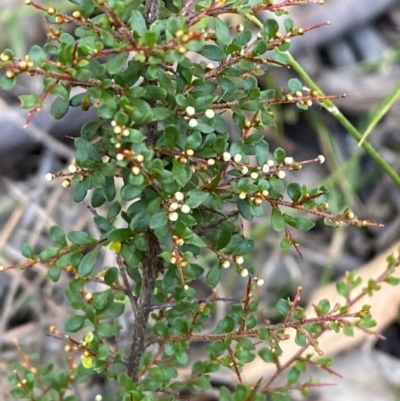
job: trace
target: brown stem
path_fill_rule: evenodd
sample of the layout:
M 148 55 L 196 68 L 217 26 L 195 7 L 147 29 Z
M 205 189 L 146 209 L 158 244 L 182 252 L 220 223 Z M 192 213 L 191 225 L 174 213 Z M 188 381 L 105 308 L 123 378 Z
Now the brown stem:
M 162 270 L 162 260 L 157 256 L 161 251 L 158 241 L 153 232 L 148 231 L 145 235 L 148 245 L 148 250 L 142 262 L 142 283 L 141 292 L 138 298 L 138 306 L 133 327 L 133 333 L 130 353 L 128 359 L 128 375 L 136 382 L 138 378 L 141 357 L 145 349 L 145 339 L 149 316 L 152 308 L 152 302 L 157 275 Z

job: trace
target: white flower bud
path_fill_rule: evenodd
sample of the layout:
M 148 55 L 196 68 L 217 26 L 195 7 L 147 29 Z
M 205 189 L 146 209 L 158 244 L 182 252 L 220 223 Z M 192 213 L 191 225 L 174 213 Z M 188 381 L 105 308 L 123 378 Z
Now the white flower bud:
M 174 222 L 177 221 L 179 216 L 177 212 L 170 212 L 168 216 L 169 221 L 170 221 Z
M 215 159 L 208 159 L 207 164 L 211 166 L 214 165 L 215 165 Z
M 190 128 L 194 128 L 197 127 L 198 123 L 198 122 L 195 118 L 191 118 L 188 123 L 188 124 Z
M 144 156 L 142 154 L 138 154 L 136 157 L 136 161 L 140 162 L 138 163 L 143 163 L 144 159 Z
M 225 269 L 230 267 L 230 262 L 228 260 L 224 260 L 222 263 L 222 267 L 225 268 Z
M 321 164 L 323 164 L 325 161 L 325 157 L 323 155 L 319 155 L 317 158 L 318 162 Z
M 263 197 L 267 197 L 269 195 L 269 191 L 267 190 L 263 190 L 261 193 Z
M 73 174 L 77 172 L 78 168 L 76 165 L 72 164 L 68 166 L 68 168 L 69 172 Z
M 223 160 L 226 162 L 230 160 L 231 160 L 232 156 L 229 152 L 224 152 L 222 156 Z
M 61 184 L 63 186 L 61 187 L 67 188 L 71 186 L 71 180 L 69 179 L 64 179 Z
M 261 286 L 264 285 L 264 279 L 260 278 L 257 278 L 256 282 L 257 286 Z
M 243 175 L 246 175 L 249 171 L 248 167 L 246 166 L 242 166 L 241 171 Z
M 181 201 L 184 199 L 184 195 L 183 193 L 178 191 L 178 193 L 177 191 L 174 195 L 174 199 L 175 197 L 176 201 L 180 202 Z
M 169 211 L 175 211 L 179 209 L 179 204 L 176 202 L 172 202 L 169 207 Z
M 243 256 L 238 256 L 235 258 L 235 262 L 240 265 L 244 263 L 244 259 Z
M 54 179 L 54 175 L 51 173 L 47 173 L 44 178 L 45 180 L 49 182 L 53 180 Z
M 262 172 L 265 174 L 269 172 L 270 168 L 271 167 L 267 164 L 264 164 L 262 167 Z
M 295 162 L 294 161 L 293 157 L 285 157 L 284 162 L 285 165 L 291 165 Z
M 272 160 L 268 160 L 267 163 L 269 167 L 273 167 L 275 164 L 276 163 Z
M 116 158 L 119 162 L 120 161 L 124 160 L 124 155 L 120 153 L 119 152 L 116 156 Z
M 241 154 L 235 154 L 233 158 L 236 163 L 237 163 L 241 162 L 242 158 Z
M 250 175 L 251 178 L 255 180 L 258 179 L 259 175 L 257 172 L 252 172 Z
M 242 199 L 246 199 L 247 195 L 247 193 L 243 191 L 241 193 L 240 191 L 239 198 Z
M 140 173 L 140 168 L 136 166 L 133 166 L 131 170 L 134 175 L 139 175 Z
M 191 149 L 187 149 L 189 150 L 185 150 L 187 151 L 185 152 L 187 156 L 193 156 L 194 155 L 194 151 Z
M 242 269 L 240 273 L 241 276 L 243 277 L 247 277 L 249 273 L 247 269 Z
M 190 213 L 191 209 L 189 205 L 185 204 L 183 206 L 182 204 L 181 211 L 182 213 L 186 214 Z
M 277 175 L 278 177 L 278 178 L 282 179 L 285 178 L 286 174 L 285 171 L 280 170 Z
M 185 111 L 188 116 L 192 116 L 196 113 L 195 108 L 191 106 L 187 106 L 185 110 Z
M 205 112 L 205 116 L 210 119 L 214 118 L 215 116 L 215 111 L 211 109 L 207 109 Z

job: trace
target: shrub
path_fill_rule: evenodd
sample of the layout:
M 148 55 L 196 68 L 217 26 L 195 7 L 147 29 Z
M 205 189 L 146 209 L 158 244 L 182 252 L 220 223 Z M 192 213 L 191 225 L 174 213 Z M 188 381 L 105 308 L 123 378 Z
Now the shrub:
M 290 40 L 318 26 L 305 29 L 297 28 L 289 17 L 284 20 L 284 33 L 273 16 L 286 14 L 286 9 L 305 1 L 234 1 L 229 3 L 189 0 L 183 7 L 179 0 L 164 5 L 157 0 L 138 1 L 134 0 L 70 0 L 77 8 L 70 14 L 26 0 L 26 4 L 44 11 L 49 30 L 45 47 L 33 46 L 26 57 L 18 60 L 10 49 L 2 53 L 0 66 L 6 70 L 0 81 L 2 88 L 10 90 L 21 73 L 43 77 L 44 92 L 21 96 L 22 107 L 30 109 L 28 124 L 41 109 L 49 94 L 55 96 L 50 112 L 56 120 L 64 117 L 70 107 L 95 108 L 99 119 L 86 123 L 75 140 L 76 158 L 66 171 L 46 174 L 46 180 L 61 179 L 64 188 L 72 187 L 72 198 L 78 203 L 90 198 L 90 209 L 101 236 L 96 239 L 83 230 L 66 233 L 56 225 L 49 232 L 54 245 L 37 254 L 27 245 L 22 249 L 27 261 L 18 268 L 26 269 L 40 263 L 48 267 L 47 278 L 56 282 L 63 273 L 70 278 L 65 293 L 74 311 L 61 328 L 51 327 L 49 333 L 66 341 L 71 356 L 66 370 L 54 372 L 52 364 L 37 368 L 27 359 L 10 377 L 13 397 L 40 401 L 80 399 L 71 393 L 72 384 L 86 381 L 90 376 L 105 373 L 116 388 L 115 400 L 176 400 L 182 392 L 197 394 L 210 388 L 214 373 L 223 368 L 233 370 L 240 384 L 231 389 L 221 386 L 219 400 L 266 400 L 288 400 L 291 389 L 307 391 L 314 383 L 301 381 L 300 375 L 311 362 L 329 370 L 330 361 L 318 346 L 318 339 L 327 329 L 351 335 L 353 327 L 364 330 L 375 325 L 367 305 L 356 311 L 349 311 L 355 300 L 380 288 L 381 281 L 398 282 L 391 275 L 398 261 L 390 258 L 388 270 L 377 281 L 371 280 L 358 296 L 351 292 L 362 284 L 353 274 L 338 283 L 338 292 L 344 296 L 344 304 L 331 306 L 325 298 L 315 307 L 316 315 L 308 318 L 299 304 L 300 288 L 293 300 L 281 299 L 276 306 L 283 320 L 275 324 L 264 321 L 253 288 L 264 285 L 255 268 L 246 264 L 246 256 L 253 251 L 254 241 L 242 235 L 239 220 L 269 214 L 272 229 L 282 235 L 282 249 L 293 247 L 301 254 L 292 230 L 310 231 L 314 224 L 306 215 L 314 215 L 335 228 L 343 223 L 361 227 L 378 225 L 356 217 L 349 209 L 338 215 L 327 212 L 329 195 L 326 187 L 309 188 L 297 182 L 285 183 L 286 172 L 309 168 L 308 163 L 324 163 L 324 155 L 299 162 L 279 147 L 271 153 L 262 131 L 274 123 L 274 105 L 295 102 L 301 109 L 330 100 L 318 90 L 305 88 L 298 79 L 290 79 L 287 90 L 259 89 L 258 80 L 268 68 L 288 64 Z M 217 288 L 223 269 L 235 269 L 238 280 L 246 280 L 245 291 L 238 299 L 220 297 L 215 290 L 209 298 L 198 299 L 193 283 L 203 278 L 210 288 Z M 272 377 L 255 377 L 252 383 L 242 383 L 241 372 L 258 357 L 277 366 Z M 299 350 L 286 365 L 280 365 L 280 342 L 287 340 L 286 328 L 295 328 Z M 215 303 L 233 301 L 231 313 L 220 320 L 212 334 L 203 331 Z M 129 348 L 118 346 L 123 327 L 117 321 L 127 307 L 134 318 Z M 196 340 L 208 343 L 204 360 L 192 361 L 187 351 Z M 99 253 L 107 246 L 115 255 L 115 266 L 104 268 L 96 263 Z M 216 262 L 209 266 L 197 264 L 199 255 L 214 254 Z M 274 379 L 288 370 L 287 383 L 276 388 Z M 226 14 L 233 14 L 243 22 L 230 27 Z M 270 18 L 261 24 L 255 14 L 268 10 Z M 99 283 L 99 291 L 91 293 L 86 286 L 91 282 Z M 185 376 L 179 368 L 191 363 L 191 373 Z M 261 26 L 256 37 L 248 26 L 252 23 Z M 84 91 L 71 95 L 76 86 Z M 231 132 L 239 133 L 234 141 Z

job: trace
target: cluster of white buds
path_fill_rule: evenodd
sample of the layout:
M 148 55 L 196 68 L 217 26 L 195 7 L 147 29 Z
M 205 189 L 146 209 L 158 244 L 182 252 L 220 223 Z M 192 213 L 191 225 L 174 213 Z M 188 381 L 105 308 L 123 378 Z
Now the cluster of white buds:
M 173 222 L 178 220 L 179 216 L 177 211 L 180 210 L 182 213 L 187 214 L 191 212 L 191 210 L 190 206 L 185 203 L 184 202 L 184 194 L 179 191 L 174 194 L 174 196 L 172 201 L 171 204 L 170 202 L 168 219 Z
M 122 134 L 121 135 L 126 137 L 129 136 L 130 132 L 129 128 L 128 128 L 124 125 L 120 125 L 114 120 L 111 121 L 111 125 L 113 128 L 113 132 L 118 135 Z

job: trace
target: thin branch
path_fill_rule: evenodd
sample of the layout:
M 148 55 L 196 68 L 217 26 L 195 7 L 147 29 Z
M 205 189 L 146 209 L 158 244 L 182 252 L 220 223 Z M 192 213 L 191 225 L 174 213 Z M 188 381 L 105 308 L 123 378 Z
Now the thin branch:
M 135 315 L 136 315 L 138 308 L 137 300 L 134 296 L 130 285 L 128 279 L 126 271 L 125 264 L 123 261 L 120 253 L 118 253 L 117 256 L 117 262 L 124 284 L 125 288 L 125 292 L 129 299 L 133 310 Z

